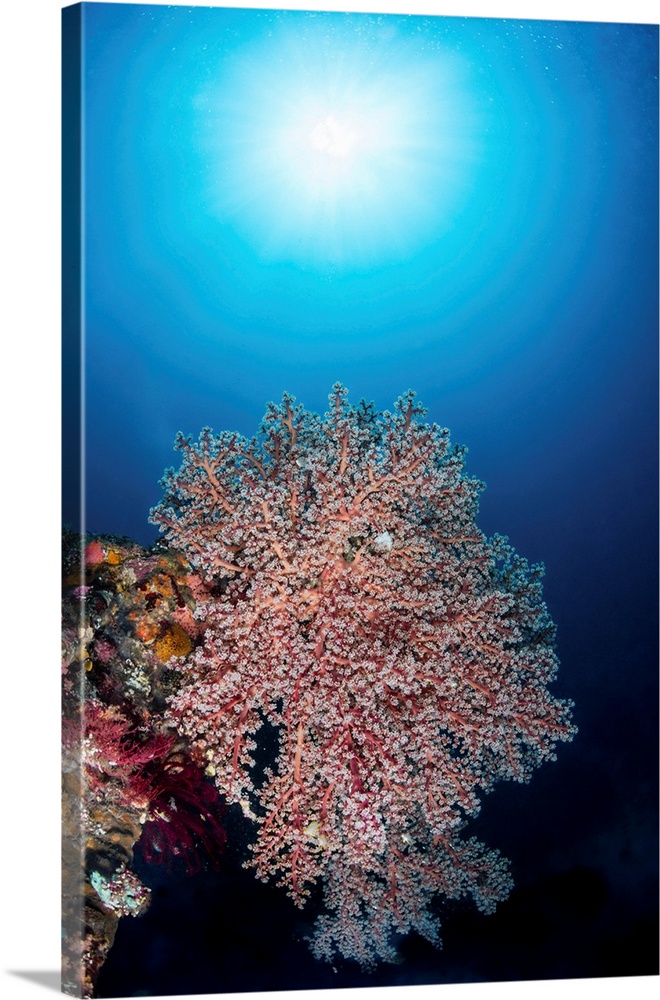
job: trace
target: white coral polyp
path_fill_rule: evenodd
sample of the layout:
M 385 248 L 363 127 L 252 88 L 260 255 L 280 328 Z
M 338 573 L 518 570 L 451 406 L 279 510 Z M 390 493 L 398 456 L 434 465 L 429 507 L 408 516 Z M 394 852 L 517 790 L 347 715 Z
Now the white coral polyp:
M 393 536 L 387 531 L 383 531 L 375 537 L 372 544 L 374 548 L 377 552 L 389 552 L 393 546 Z

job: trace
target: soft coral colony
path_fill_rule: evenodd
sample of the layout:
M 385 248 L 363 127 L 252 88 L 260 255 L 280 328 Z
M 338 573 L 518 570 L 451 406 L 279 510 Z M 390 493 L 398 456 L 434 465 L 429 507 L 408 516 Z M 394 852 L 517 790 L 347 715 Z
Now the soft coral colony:
M 511 891 L 507 862 L 498 853 L 461 834 L 468 818 L 479 810 L 479 797 L 501 779 L 527 781 L 536 765 L 553 758 L 557 741 L 572 739 L 571 703 L 554 698 L 547 689 L 557 670 L 553 625 L 542 598 L 540 566 L 529 566 L 500 535 L 488 540 L 475 525 L 481 484 L 464 473 L 464 450 L 450 444 L 448 431 L 428 422 L 412 391 L 399 398 L 392 412 L 377 413 L 370 403 L 349 404 L 345 387 L 336 384 L 325 417 L 309 413 L 286 393 L 280 404 L 271 404 L 254 439 L 203 429 L 198 441 L 178 435 L 181 468 L 165 473 L 163 499 L 150 515 L 172 547 L 187 556 L 197 578 L 195 615 L 199 636 L 191 654 L 171 661 L 179 675 L 167 708 L 168 719 L 228 803 L 237 803 L 256 829 L 250 864 L 262 880 L 273 878 L 302 906 L 314 882 L 323 881 L 326 910 L 317 921 L 311 943 L 315 955 L 329 959 L 336 953 L 367 966 L 395 958 L 396 937 L 413 929 L 435 943 L 439 934 L 431 903 L 438 894 L 453 898 L 469 894 L 486 913 Z M 266 721 L 279 727 L 279 752 L 265 772 L 254 766 L 260 730 Z

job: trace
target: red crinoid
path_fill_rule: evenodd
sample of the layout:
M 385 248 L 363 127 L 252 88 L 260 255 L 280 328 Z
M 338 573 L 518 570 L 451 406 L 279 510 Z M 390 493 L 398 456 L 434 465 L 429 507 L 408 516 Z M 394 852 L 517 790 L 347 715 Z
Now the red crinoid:
M 187 874 L 192 874 L 202 869 L 202 852 L 214 867 L 218 865 L 220 856 L 226 840 L 225 832 L 219 818 L 223 810 L 216 787 L 204 778 L 198 766 L 187 759 L 181 752 L 173 751 L 155 768 L 148 768 L 144 775 L 149 784 L 149 812 L 139 843 L 143 857 L 148 863 L 165 864 L 169 870 L 177 857 L 183 860 Z
M 139 725 L 119 707 L 106 705 L 91 697 L 85 705 L 82 753 L 88 795 L 108 797 L 145 815 L 139 845 L 146 862 L 171 865 L 175 858 L 181 858 L 188 873 L 198 871 L 202 865 L 200 850 L 216 866 L 226 838 L 220 819 L 222 808 L 217 789 L 203 774 L 201 768 L 187 757 L 176 734 L 149 730 L 144 724 Z M 74 723 L 68 722 L 65 727 L 64 745 L 73 746 L 77 738 Z
M 91 794 L 106 792 L 131 804 L 140 806 L 147 801 L 147 785 L 141 782 L 145 769 L 168 753 L 176 742 L 176 735 L 149 731 L 143 726 L 139 726 L 126 711 L 117 706 L 105 704 L 97 698 L 90 696 L 85 701 L 81 714 L 63 721 L 63 746 L 69 754 L 80 752 L 87 788 Z
M 270 404 L 259 432 L 252 440 L 204 428 L 197 443 L 178 435 L 182 464 L 163 478 L 165 496 L 151 515 L 171 543 L 186 554 L 208 586 L 195 612 L 204 622 L 205 640 L 181 669 L 181 687 L 170 703 L 170 718 L 213 772 L 219 790 L 257 823 L 252 863 L 261 878 L 275 877 L 301 906 L 313 882 L 322 877 L 330 914 L 320 918 L 312 948 L 327 959 L 335 950 L 366 965 L 395 954 L 391 936 L 413 929 L 437 941 L 437 924 L 428 907 L 434 893 L 455 897 L 470 893 L 485 911 L 507 895 L 511 884 L 503 858 L 459 834 L 467 818 L 479 810 L 479 794 L 500 779 L 527 780 L 538 763 L 553 758 L 556 741 L 573 738 L 569 703 L 554 698 L 547 689 L 557 670 L 553 626 L 542 599 L 540 566 L 529 566 L 500 535 L 488 540 L 475 524 L 481 484 L 464 474 L 464 450 L 450 445 L 448 430 L 427 422 L 411 391 L 396 402 L 394 412 L 377 413 L 369 404 L 349 405 L 345 388 L 335 385 L 325 417 L 307 412 L 286 393 L 280 405 Z M 252 754 L 264 719 L 279 727 L 279 755 L 258 781 Z

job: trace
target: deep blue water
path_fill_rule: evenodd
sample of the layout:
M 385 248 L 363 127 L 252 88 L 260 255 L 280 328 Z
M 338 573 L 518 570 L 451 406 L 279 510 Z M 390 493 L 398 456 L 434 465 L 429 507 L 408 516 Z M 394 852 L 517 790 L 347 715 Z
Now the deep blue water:
M 203 425 L 253 434 L 268 401 L 288 390 L 310 409 L 323 409 L 334 381 L 385 409 L 407 388 L 415 388 L 433 419 L 469 448 L 467 471 L 485 481 L 479 526 L 508 535 L 520 553 L 547 566 L 545 596 L 557 626 L 561 670 L 556 692 L 575 699 L 579 736 L 526 787 L 503 787 L 490 798 L 473 831 L 512 858 L 517 892 L 495 917 L 451 914 L 443 953 L 418 948 L 406 965 L 365 978 L 344 970 L 334 976 L 288 942 L 298 919 L 273 893 L 229 875 L 221 886 L 161 885 L 158 908 L 121 930 L 101 981 L 108 996 L 136 987 L 154 992 L 251 989 L 314 986 L 657 973 L 657 851 L 658 97 L 657 26 L 82 4 L 83 222 L 87 528 L 151 542 L 157 534 L 147 521 L 178 429 L 196 435 Z M 251 936 L 235 941 L 235 915 L 249 895 L 263 954 L 255 963 Z M 76 520 L 76 485 L 65 482 L 64 519 Z M 212 908 L 216 937 L 195 921 Z

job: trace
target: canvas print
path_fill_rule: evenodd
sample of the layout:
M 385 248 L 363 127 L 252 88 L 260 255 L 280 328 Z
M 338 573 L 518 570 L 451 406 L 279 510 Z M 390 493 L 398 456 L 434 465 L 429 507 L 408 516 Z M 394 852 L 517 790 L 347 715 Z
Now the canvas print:
M 657 696 L 658 28 L 646 25 L 82 2 L 63 11 L 63 937 L 63 990 L 73 996 L 110 997 L 657 975 Z

